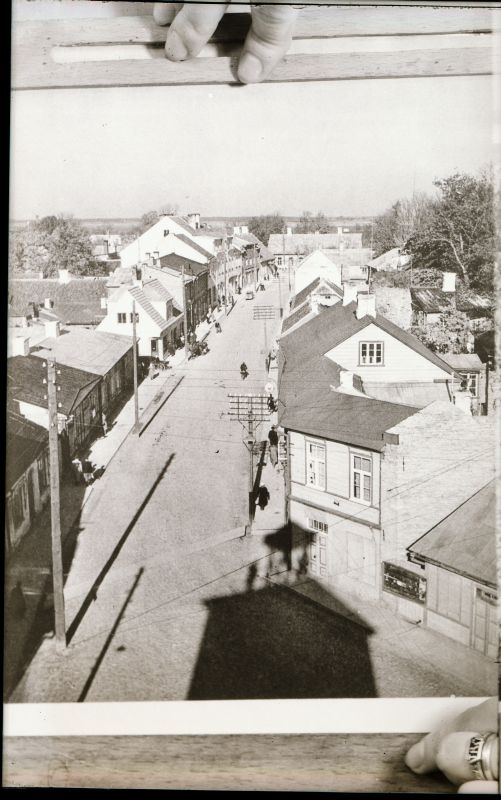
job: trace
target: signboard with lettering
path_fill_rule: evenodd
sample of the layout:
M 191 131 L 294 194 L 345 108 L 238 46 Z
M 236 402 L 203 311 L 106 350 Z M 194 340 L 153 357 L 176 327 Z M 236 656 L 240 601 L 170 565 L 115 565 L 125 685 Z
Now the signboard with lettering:
M 426 588 L 427 582 L 425 578 L 402 567 L 387 562 L 383 562 L 383 588 L 386 591 L 422 604 L 426 602 Z

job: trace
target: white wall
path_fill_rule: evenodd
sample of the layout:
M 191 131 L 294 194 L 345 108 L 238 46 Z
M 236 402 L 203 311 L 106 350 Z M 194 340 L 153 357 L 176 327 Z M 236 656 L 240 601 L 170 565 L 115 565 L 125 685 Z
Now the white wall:
M 318 277 L 322 277 L 327 279 L 341 287 L 341 270 L 339 266 L 332 263 L 328 257 L 319 251 L 315 251 L 304 259 L 296 268 L 294 278 L 294 294 L 298 293 Z
M 122 267 L 131 267 L 146 259 L 146 253 L 158 252 L 160 257 L 172 253 L 185 257 L 198 263 L 207 263 L 207 259 L 195 249 L 177 238 L 174 234 L 178 233 L 186 236 L 189 235 L 186 230 L 170 219 L 161 220 L 139 237 L 139 247 L 137 238 L 120 251 L 120 259 Z M 169 230 L 169 235 L 164 237 L 164 230 Z
M 432 381 L 436 379 L 450 379 L 452 375 L 438 367 L 391 335 L 374 324 L 370 324 L 362 330 L 326 353 L 325 355 L 344 368 L 353 371 L 363 379 L 372 382 L 401 382 Z M 359 343 L 366 341 L 376 341 L 384 343 L 384 364 L 380 366 L 359 366 Z

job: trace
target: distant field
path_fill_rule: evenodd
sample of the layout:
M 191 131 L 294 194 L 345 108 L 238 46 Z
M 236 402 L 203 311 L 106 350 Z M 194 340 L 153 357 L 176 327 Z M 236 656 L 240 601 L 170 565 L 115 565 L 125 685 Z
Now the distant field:
M 104 233 L 109 231 L 111 234 L 132 233 L 141 220 L 137 218 L 89 218 L 79 220 L 84 227 L 91 233 Z M 206 216 L 201 218 L 202 223 L 215 227 L 222 227 L 226 225 L 245 225 L 251 217 L 236 217 L 222 216 L 218 217 Z M 371 217 L 328 217 L 330 225 L 335 228 L 339 226 L 348 227 L 367 225 L 371 223 Z M 29 220 L 10 220 L 10 229 L 14 231 L 24 227 Z M 287 225 L 293 227 L 298 223 L 299 217 L 284 216 Z

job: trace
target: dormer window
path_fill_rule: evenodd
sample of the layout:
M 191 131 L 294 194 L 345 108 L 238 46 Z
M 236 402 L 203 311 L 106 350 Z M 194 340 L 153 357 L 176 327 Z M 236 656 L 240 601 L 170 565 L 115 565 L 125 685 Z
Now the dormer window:
M 366 341 L 364 342 L 360 342 L 359 347 L 359 366 L 379 366 L 383 365 L 384 355 L 384 342 L 374 342 Z

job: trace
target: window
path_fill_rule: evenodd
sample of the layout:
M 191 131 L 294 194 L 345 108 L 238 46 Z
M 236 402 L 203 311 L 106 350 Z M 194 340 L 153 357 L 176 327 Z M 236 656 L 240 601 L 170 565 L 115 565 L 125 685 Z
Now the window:
M 369 269 L 365 266 L 362 266 L 361 269 L 361 273 L 363 274 L 367 274 L 368 270 Z
M 372 457 L 360 454 L 352 454 L 352 470 L 351 493 L 352 498 L 368 504 L 372 501 Z
M 282 258 L 283 257 L 279 256 L 277 258 L 277 264 L 278 266 L 282 266 Z
M 359 349 L 359 365 L 382 365 L 383 361 L 384 349 L 383 342 L 360 342 Z
M 41 492 L 45 491 L 49 484 L 49 471 L 48 458 L 46 453 L 44 453 L 38 457 L 37 462 L 38 471 L 39 491 Z
M 325 490 L 325 445 L 317 444 L 311 442 L 307 442 L 307 484 L 316 488 Z
M 20 485 L 15 491 L 12 496 L 11 502 L 12 516 L 15 528 L 18 528 L 23 522 L 25 518 L 25 489 L 24 485 Z
M 131 311 L 129 316 L 130 318 L 130 323 L 133 323 L 133 314 Z M 140 322 L 139 321 L 139 315 L 136 311 L 135 318 L 136 316 L 136 323 Z
M 328 525 L 325 523 L 319 520 L 311 518 L 308 518 L 308 525 L 309 529 L 322 533 L 328 533 Z
M 462 386 L 468 390 L 469 390 L 473 397 L 478 397 L 478 373 L 474 372 L 472 373 L 460 373 L 462 379 Z
M 151 342 L 151 352 L 152 354 L 157 353 L 157 341 L 156 339 L 152 339 Z
M 117 320 L 119 324 L 127 323 L 126 322 L 126 313 L 118 313 L 117 316 Z

